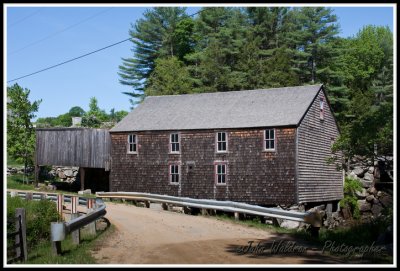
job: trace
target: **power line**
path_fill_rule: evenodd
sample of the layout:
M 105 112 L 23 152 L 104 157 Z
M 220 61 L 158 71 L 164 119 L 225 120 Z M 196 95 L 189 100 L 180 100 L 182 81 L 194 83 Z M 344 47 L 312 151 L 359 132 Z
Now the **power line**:
M 9 83 L 26 77 L 31 76 L 38 73 L 54 68 L 62 65 L 76 60 L 87 56 L 95 53 L 101 51 L 119 44 L 129 40 L 132 38 L 129 38 L 118 42 L 102 48 L 91 52 L 77 57 L 71 59 L 60 63 L 43 69 L 30 74 L 19 77 L 18 78 L 7 81 L 7 83 Z
M 32 46 L 51 38 L 59 34 L 75 27 L 95 17 L 99 16 L 99 15 L 108 11 L 113 8 L 109 8 L 105 10 L 103 10 L 85 19 L 58 31 L 55 32 L 43 38 L 28 44 L 25 46 L 21 48 L 16 50 L 9 53 L 9 55 L 12 55 L 21 51 Z
M 40 70 L 23 76 L 7 81 L 7 83 L 8 83 L 24 78 L 37 74 L 56 67 L 60 66 L 65 64 L 79 59 L 90 55 L 106 49 L 127 41 L 132 39 L 130 38 L 127 39 L 123 40 L 118 42 L 99 49 L 88 53 L 71 59 L 52 66 L 45 68 Z M 203 8 L 203 9 L 193 14 L 189 15 L 189 17 L 191 17 L 202 12 L 209 8 Z
M 40 8 L 38 9 L 25 17 L 15 22 L 8 25 L 9 29 L 10 28 L 20 23 L 33 16 L 37 14 L 42 8 Z

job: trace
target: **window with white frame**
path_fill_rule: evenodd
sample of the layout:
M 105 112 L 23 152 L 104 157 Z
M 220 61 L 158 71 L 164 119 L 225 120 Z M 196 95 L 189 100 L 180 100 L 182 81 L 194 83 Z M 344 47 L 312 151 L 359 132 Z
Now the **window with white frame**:
M 180 172 L 179 165 L 177 164 L 170 164 L 170 171 L 169 169 L 170 175 L 170 183 L 173 184 L 179 184 L 180 178 Z
M 275 129 L 267 129 L 265 130 L 264 145 L 264 149 L 270 151 L 274 151 L 275 149 Z
M 129 134 L 128 137 L 128 153 L 137 153 L 137 136 L 134 134 Z
M 170 136 L 170 152 L 173 153 L 179 153 L 180 151 L 180 142 L 179 133 L 171 133 Z
M 225 132 L 217 132 L 216 138 L 217 152 L 226 152 L 228 147 L 227 144 L 228 144 L 227 137 L 227 133 Z
M 219 163 L 215 165 L 215 174 L 216 184 L 226 184 L 226 167 L 227 165 L 225 164 Z
M 323 120 L 324 118 L 324 99 L 322 96 L 320 99 L 320 119 Z

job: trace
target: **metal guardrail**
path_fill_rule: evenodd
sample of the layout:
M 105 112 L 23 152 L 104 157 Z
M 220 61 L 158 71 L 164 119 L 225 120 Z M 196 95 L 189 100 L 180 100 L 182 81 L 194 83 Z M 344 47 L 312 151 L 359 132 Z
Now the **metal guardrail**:
M 7 190 L 7 193 L 13 196 L 14 195 L 18 196 L 22 198 L 27 198 L 27 195 L 32 195 L 32 200 L 41 200 L 46 199 L 57 202 L 57 199 L 58 193 L 35 192 L 26 191 L 8 190 Z M 79 205 L 84 206 L 88 205 L 87 204 L 87 198 L 74 195 L 63 194 L 64 198 L 64 202 L 69 203 L 71 203 L 71 198 L 74 197 L 79 197 Z
M 32 200 L 41 200 L 46 199 L 57 202 L 58 210 L 62 212 L 63 203 L 66 202 L 73 204 L 73 196 L 79 199 L 75 202 L 79 205 L 88 206 L 88 212 L 80 217 L 77 213 L 73 213 L 74 206 L 71 207 L 71 220 L 67 222 L 51 222 L 51 238 L 53 253 L 57 255 L 61 253 L 61 241 L 64 240 L 67 235 L 73 233 L 73 242 L 79 244 L 79 229 L 89 224 L 93 224 L 95 233 L 95 226 L 94 224 L 96 220 L 102 217 L 106 214 L 106 206 L 102 199 L 92 199 L 81 197 L 74 195 L 63 195 L 63 197 L 59 197 L 60 194 L 54 193 L 48 193 L 24 191 L 12 191 L 8 190 L 7 192 L 13 196 L 17 196 Z M 95 201 L 93 205 L 91 200 Z
M 94 229 L 94 234 L 96 232 L 95 225 L 96 220 L 102 217 L 106 214 L 106 206 L 102 199 L 96 199 L 93 208 L 88 209 L 88 212 L 82 216 L 80 216 L 77 214 L 71 214 L 71 220 L 67 222 L 51 222 L 51 240 L 53 244 L 52 247 L 53 254 L 57 255 L 61 254 L 61 242 L 65 239 L 68 234 L 73 234 L 73 243 L 79 244 L 80 240 L 80 236 L 79 229 L 87 225 L 91 224 Z
M 276 208 L 270 208 L 247 204 L 229 201 L 222 201 L 202 199 L 196 199 L 184 197 L 176 197 L 172 196 L 147 193 L 131 192 L 97 192 L 96 195 L 100 198 L 115 198 L 136 200 L 171 204 L 177 206 L 218 210 L 227 212 L 242 213 L 267 217 L 278 218 L 311 224 L 312 226 L 319 227 L 321 223 L 321 221 L 317 213 L 311 212 L 301 212 L 289 211 Z

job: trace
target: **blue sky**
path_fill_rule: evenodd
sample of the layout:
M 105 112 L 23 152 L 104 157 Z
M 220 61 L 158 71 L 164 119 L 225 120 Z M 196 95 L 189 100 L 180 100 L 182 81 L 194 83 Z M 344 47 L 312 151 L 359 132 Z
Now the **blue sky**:
M 120 41 L 129 37 L 130 24 L 141 18 L 144 11 L 149 7 L 132 6 L 128 7 L 104 6 L 67 7 L 31 6 L 7 7 L 7 37 L 6 41 L 7 49 L 5 53 L 7 57 L 6 72 L 7 81 L 42 69 Z M 21 86 L 31 90 L 30 97 L 31 101 L 42 99 L 37 117 L 45 117 L 56 116 L 66 113 L 72 106 L 79 106 L 87 111 L 90 97 L 96 96 L 100 107 L 108 112 L 112 109 L 130 111 L 129 97 L 121 93 L 131 89 L 119 83 L 118 66 L 122 63 L 121 58 L 132 56 L 132 44 L 128 41 L 84 58 L 26 78 L 7 84 L 11 85 L 16 82 Z M 385 7 L 333 7 L 334 11 L 338 18 L 341 30 L 340 36 L 345 37 L 353 36 L 365 25 L 389 26 L 393 32 L 393 6 Z M 199 8 L 191 5 L 187 10 L 188 15 L 195 13 Z

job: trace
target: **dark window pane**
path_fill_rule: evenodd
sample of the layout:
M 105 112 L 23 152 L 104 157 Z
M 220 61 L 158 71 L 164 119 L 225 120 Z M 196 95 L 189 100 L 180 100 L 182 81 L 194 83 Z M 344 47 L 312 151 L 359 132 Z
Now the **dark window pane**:
M 271 139 L 275 138 L 274 137 L 274 130 L 273 129 L 270 130 L 271 132 L 270 140 Z
M 226 142 L 222 142 L 222 149 L 220 150 L 226 151 Z
M 225 174 L 226 170 L 226 166 L 225 165 L 221 165 L 221 173 L 224 174 Z
M 225 175 L 221 175 L 221 183 L 225 183 Z
M 272 139 L 270 143 L 270 148 L 273 149 L 274 149 L 274 142 Z
M 175 151 L 179 152 L 179 143 L 176 143 Z
M 221 141 L 226 141 L 226 133 L 221 133 Z
M 136 152 L 136 144 L 133 144 L 133 152 Z

